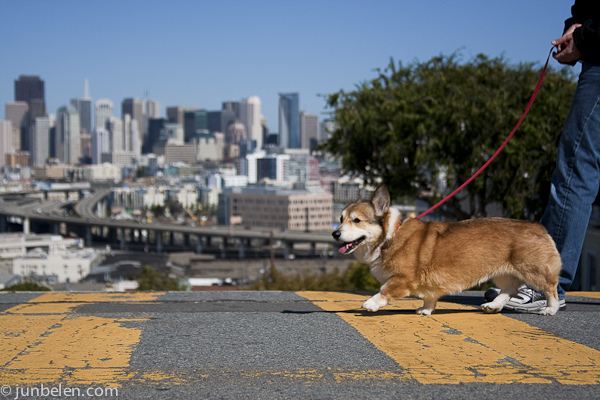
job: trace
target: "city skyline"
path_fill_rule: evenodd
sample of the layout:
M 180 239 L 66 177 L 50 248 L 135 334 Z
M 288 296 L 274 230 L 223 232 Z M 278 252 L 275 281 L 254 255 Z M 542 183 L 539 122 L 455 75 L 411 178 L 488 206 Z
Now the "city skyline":
M 384 1 L 369 3 L 355 1 L 255 2 L 147 2 L 142 9 L 137 2 L 106 2 L 101 5 L 69 1 L 53 3 L 32 1 L 3 2 L 0 6 L 3 15 L 23 16 L 33 29 L 21 30 L 22 18 L 9 18 L 0 28 L 5 39 L 1 48 L 13 61 L 0 66 L 0 100 L 4 104 L 14 101 L 14 80 L 21 75 L 36 75 L 46 82 L 46 109 L 54 114 L 73 99 L 82 97 L 84 79 L 89 79 L 89 95 L 95 101 L 105 97 L 119 105 L 124 98 L 143 98 L 146 93 L 161 104 L 160 115 L 165 116 L 166 106 L 188 106 L 209 110 L 219 110 L 222 102 L 258 96 L 271 133 L 278 130 L 278 93 L 299 92 L 301 101 L 298 108 L 323 119 L 324 99 L 317 95 L 353 89 L 355 85 L 377 76 L 373 69 L 386 67 L 391 57 L 405 64 L 459 51 L 465 61 L 480 53 L 495 57 L 503 55 L 511 63 L 544 61 L 552 41 L 562 33 L 563 22 L 569 15 L 572 1 L 556 0 L 543 3 L 510 1 L 499 3 L 468 1 L 449 2 L 437 1 L 418 2 Z M 6 119 L 2 106 L 2 119 Z

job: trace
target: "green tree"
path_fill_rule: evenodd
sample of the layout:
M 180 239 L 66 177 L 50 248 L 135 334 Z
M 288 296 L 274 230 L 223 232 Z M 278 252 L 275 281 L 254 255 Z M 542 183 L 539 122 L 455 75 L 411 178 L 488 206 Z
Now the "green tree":
M 179 279 L 175 278 L 169 277 L 168 273 L 161 273 L 149 266 L 144 266 L 138 279 L 138 290 L 143 291 L 178 291 L 185 290 Z
M 304 270 L 296 274 L 284 275 L 275 266 L 271 266 L 263 275 L 262 280 L 255 283 L 248 288 L 252 290 L 280 290 L 291 291 L 306 290 L 329 291 L 340 291 L 363 290 L 378 291 L 381 285 L 370 273 L 369 265 L 355 261 L 350 263 L 347 269 L 342 273 L 336 268 L 331 273 L 315 273 L 308 270 Z
M 483 165 L 507 137 L 525 109 L 541 71 L 533 64 L 510 65 L 502 58 L 491 59 L 481 54 L 469 62 L 461 63 L 459 53 L 448 56 L 438 56 L 425 63 L 395 64 L 393 59 L 385 70 L 379 70 L 376 78 L 362 83 L 350 92 L 343 91 L 325 96 L 336 128 L 320 149 L 339 157 L 343 170 L 350 174 L 364 177 L 367 183 L 375 184 L 380 180 L 387 184 L 394 198 L 407 195 L 433 203 L 464 182 Z M 555 70 L 549 68 L 535 103 L 514 137 L 490 166 L 459 194 L 447 202 L 442 212 L 459 219 L 486 216 L 486 206 L 493 202 L 500 203 L 507 217 L 539 219 L 546 203 L 556 155 L 556 143 L 567 115 L 576 84 L 572 74 L 567 69 Z M 437 179 L 446 175 L 448 191 L 441 190 Z
M 51 291 L 48 287 L 43 286 L 32 280 L 25 279 L 21 282 L 0 290 L 5 291 Z

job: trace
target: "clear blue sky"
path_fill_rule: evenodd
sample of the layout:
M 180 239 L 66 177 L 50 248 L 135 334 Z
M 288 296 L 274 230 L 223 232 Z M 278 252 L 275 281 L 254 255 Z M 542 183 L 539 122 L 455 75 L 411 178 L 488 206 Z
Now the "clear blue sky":
M 376 76 L 374 69 L 387 67 L 391 57 L 404 63 L 427 60 L 441 54 L 448 55 L 460 49 L 466 61 L 480 52 L 491 57 L 503 55 L 511 63 L 528 62 L 543 63 L 550 48 L 550 41 L 561 36 L 564 21 L 570 14 L 571 0 L 368 0 L 242 0 L 186 1 L 114 0 L 92 1 L 0 0 L 0 116 L 4 118 L 4 104 L 14 100 L 14 81 L 20 75 L 39 75 L 45 82 L 47 108 L 51 114 L 71 99 L 83 95 L 84 79 L 89 78 L 92 99 L 109 98 L 115 105 L 115 115 L 120 117 L 120 102 L 127 97 L 143 97 L 146 90 L 151 98 L 160 102 L 162 116 L 167 106 L 182 105 L 217 110 L 224 101 L 259 95 L 271 132 L 278 131 L 278 92 L 300 92 L 300 107 L 314 114 L 322 114 L 325 102 L 319 95 L 353 89 L 355 84 Z

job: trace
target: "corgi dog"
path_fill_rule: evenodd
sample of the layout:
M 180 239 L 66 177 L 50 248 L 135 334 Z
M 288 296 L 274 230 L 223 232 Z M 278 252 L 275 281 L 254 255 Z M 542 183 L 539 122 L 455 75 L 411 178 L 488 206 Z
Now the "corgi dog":
M 342 212 L 340 225 L 332 233 L 335 240 L 341 243 L 338 250 L 340 254 L 354 254 L 359 261 L 370 265 L 371 273 L 383 284 L 379 292 L 364 303 L 361 308 L 374 312 L 388 304 L 392 299 L 414 295 L 424 300 L 423 306 L 415 311 L 420 315 L 429 315 L 434 311 L 437 300 L 445 294 L 460 292 L 492 279 L 501 292 L 492 302 L 482 304 L 481 308 L 484 313 L 496 313 L 500 311 L 523 283 L 543 292 L 547 300 L 547 307 L 539 312 L 544 315 L 555 315 L 559 308 L 557 289 L 562 262 L 553 240 L 541 224 L 502 218 L 486 218 L 466 220 L 458 222 L 425 222 L 412 217 L 401 223 L 401 213 L 390 205 L 390 195 L 386 185 L 380 185 L 374 193 L 370 202 L 358 201 L 347 206 Z

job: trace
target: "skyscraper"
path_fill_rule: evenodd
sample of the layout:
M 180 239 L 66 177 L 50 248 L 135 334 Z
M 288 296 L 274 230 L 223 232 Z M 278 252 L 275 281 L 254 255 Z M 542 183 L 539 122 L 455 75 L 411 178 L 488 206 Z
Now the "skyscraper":
M 208 121 L 207 114 L 206 110 L 202 109 L 196 109 L 198 110 L 184 112 L 184 139 L 185 143 L 191 143 L 197 133 L 208 133 Z
M 179 124 L 183 126 L 184 124 L 184 113 L 187 111 L 193 111 L 197 108 L 193 107 L 179 106 L 175 106 L 173 107 L 167 107 L 166 112 L 167 110 L 167 118 L 168 122 Z M 151 117 L 154 119 L 158 119 L 160 117 Z
M 84 96 L 81 98 L 71 99 L 71 104 L 77 111 L 80 117 L 80 128 L 84 130 L 88 133 L 92 133 L 92 112 L 91 99 L 89 96 L 89 84 L 86 78 L 84 85 Z
M 28 151 L 30 150 L 29 136 L 29 128 L 37 117 L 46 116 L 44 81 L 39 78 L 39 76 L 27 76 L 21 75 L 18 80 L 14 80 L 15 86 L 15 101 L 28 102 L 29 112 L 26 129 L 23 129 L 21 133 L 21 149 Z
M 246 99 L 242 99 L 240 103 L 239 114 L 240 114 L 239 119 L 245 127 L 248 138 L 256 141 L 257 148 L 262 148 L 263 142 L 263 138 L 261 122 L 262 115 L 261 114 L 261 102 L 257 95 Z
M 29 76 L 21 75 L 18 80 L 15 80 L 15 101 L 23 101 L 28 102 L 34 99 L 39 99 L 44 100 L 45 98 L 44 81 L 39 78 L 39 76 Z
M 111 153 L 122 152 L 124 151 L 123 121 L 115 117 L 111 117 L 107 124 L 107 129 L 110 133 L 110 139 Z M 125 114 L 126 118 L 130 114 Z
M 110 146 L 110 132 L 105 128 L 96 128 L 92 137 L 91 143 L 92 163 L 95 164 L 102 164 L 102 154 L 110 154 L 111 151 Z
M 50 130 L 54 122 L 50 117 L 46 116 L 47 117 L 39 117 L 35 119 L 30 131 L 30 142 L 31 144 L 29 161 L 31 166 L 38 167 L 43 167 L 50 156 Z
M 129 114 L 133 120 L 137 121 L 139 127 L 144 127 L 143 123 L 144 121 L 143 117 L 144 113 L 143 101 L 139 99 L 135 98 L 125 98 L 122 103 L 122 113 L 121 118 L 124 118 L 125 114 Z
M 285 148 L 300 148 L 301 146 L 299 110 L 299 93 L 279 93 L 279 146 Z
M 95 104 L 95 127 L 96 129 L 100 128 L 104 129 L 106 128 L 106 124 L 110 119 L 113 115 L 113 103 L 108 99 L 98 99 Z
M 228 101 L 222 103 L 221 117 L 221 131 L 226 133 L 229 124 L 233 123 L 237 120 L 239 120 L 239 106 L 240 106 L 239 102 Z
M 57 111 L 56 124 L 56 143 L 55 145 L 56 157 L 67 164 L 77 164 L 81 155 L 80 130 L 79 117 L 76 110 L 73 106 L 63 106 Z
M 27 132 L 27 128 L 29 123 L 28 118 L 28 114 L 29 106 L 27 102 L 17 101 L 18 102 L 8 103 L 5 106 L 5 111 L 6 119 L 12 122 L 12 148 L 16 151 L 21 150 L 21 141 L 22 131 Z
M 6 165 L 6 154 L 10 154 L 12 150 L 11 141 L 12 129 L 12 125 L 11 121 L 0 120 L 0 165 Z
M 313 149 L 317 145 L 319 124 L 318 123 L 318 116 L 309 114 L 304 111 L 300 112 L 301 143 L 301 149 Z

